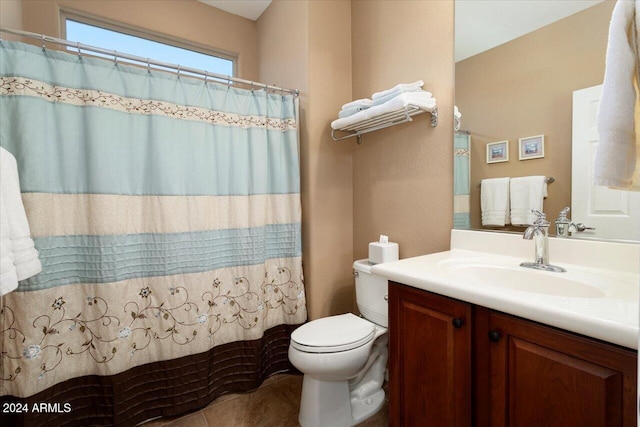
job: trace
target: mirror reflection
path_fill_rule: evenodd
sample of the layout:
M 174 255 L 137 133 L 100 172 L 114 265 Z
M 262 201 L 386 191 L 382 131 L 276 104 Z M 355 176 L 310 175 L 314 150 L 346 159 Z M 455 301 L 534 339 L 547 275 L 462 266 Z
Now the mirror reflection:
M 486 208 L 484 226 L 481 205 L 481 181 L 492 178 L 518 178 L 536 176 L 554 178 L 554 182 L 547 185 L 542 207 L 551 223 L 550 234 L 555 235 L 555 223 L 564 207 L 572 208 L 566 216 L 573 223 L 596 229 L 572 230 L 572 236 L 640 241 L 640 194 L 591 186 L 590 170 L 598 135 L 594 128 L 599 90 L 603 80 L 609 23 L 614 1 L 500 1 L 456 0 L 456 105 L 461 114 L 460 129 L 455 135 L 455 186 L 454 227 L 478 229 L 522 232 L 525 228 L 511 224 L 509 211 L 504 225 L 492 225 L 491 216 Z M 493 191 L 495 182 L 485 181 L 485 188 Z

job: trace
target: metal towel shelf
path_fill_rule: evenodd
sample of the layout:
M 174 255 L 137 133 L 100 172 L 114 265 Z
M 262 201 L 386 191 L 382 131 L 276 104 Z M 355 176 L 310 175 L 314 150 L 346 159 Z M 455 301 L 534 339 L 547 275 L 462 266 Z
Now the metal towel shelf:
M 363 134 L 383 129 L 392 126 L 410 121 L 412 121 L 412 117 L 416 115 L 428 112 L 415 105 L 408 104 L 408 105 L 400 109 L 388 112 L 339 129 L 332 129 L 331 135 L 333 140 L 337 141 L 353 137 L 357 137 L 357 143 L 361 144 Z M 436 106 L 431 112 L 431 126 L 434 127 L 438 125 L 438 111 Z M 348 132 L 348 135 L 337 136 L 337 132 Z

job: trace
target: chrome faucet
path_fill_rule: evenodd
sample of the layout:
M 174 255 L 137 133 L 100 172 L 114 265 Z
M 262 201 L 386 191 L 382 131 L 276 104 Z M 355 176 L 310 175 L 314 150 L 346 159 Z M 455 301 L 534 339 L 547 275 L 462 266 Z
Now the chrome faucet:
M 570 207 L 565 207 L 559 214 L 558 218 L 555 220 L 556 232 L 556 237 L 570 237 L 573 233 L 578 232 L 582 232 L 586 230 L 595 230 L 595 227 L 589 227 L 581 223 L 576 224 L 572 222 L 567 217 L 568 212 L 570 211 Z
M 535 244 L 535 262 L 524 262 L 519 265 L 522 267 L 531 268 L 541 270 L 555 272 L 567 272 L 564 268 L 552 265 L 549 264 L 548 237 L 548 230 L 550 223 L 546 220 L 546 216 L 543 212 L 533 209 L 532 212 L 537 215 L 537 218 L 533 225 L 529 226 L 525 231 L 523 235 L 523 239 L 530 240 L 534 240 Z
M 565 207 L 559 214 L 558 218 L 555 221 L 556 233 L 556 237 L 569 237 L 572 233 L 576 231 L 576 227 L 567 217 L 568 212 L 570 211 L 570 207 Z

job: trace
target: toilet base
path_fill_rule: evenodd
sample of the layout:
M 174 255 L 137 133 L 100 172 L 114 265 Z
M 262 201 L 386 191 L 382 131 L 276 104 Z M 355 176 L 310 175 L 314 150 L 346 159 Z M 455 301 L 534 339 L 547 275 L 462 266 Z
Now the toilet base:
M 376 339 L 372 347 L 371 352 L 363 368 L 353 378 L 337 381 L 332 381 L 327 379 L 321 380 L 310 374 L 304 374 L 300 407 L 299 420 L 302 427 L 349 427 L 357 424 L 374 415 L 385 403 L 385 393 L 382 388 L 388 355 L 388 335 L 385 333 Z
M 378 392 L 367 398 L 362 400 L 356 399 L 352 399 L 351 402 L 353 425 L 360 423 L 378 412 L 384 404 L 385 400 L 385 393 L 381 388 Z
M 299 417 L 300 425 L 304 427 L 349 427 L 359 423 L 372 416 L 385 404 L 385 392 L 381 389 L 364 399 L 352 398 L 350 392 L 349 381 L 323 381 L 304 375 Z

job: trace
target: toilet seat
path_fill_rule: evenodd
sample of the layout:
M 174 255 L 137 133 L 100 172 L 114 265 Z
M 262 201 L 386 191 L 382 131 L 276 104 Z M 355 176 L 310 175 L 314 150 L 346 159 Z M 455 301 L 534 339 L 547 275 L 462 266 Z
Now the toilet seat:
M 373 323 L 347 312 L 347 314 L 332 316 L 312 321 L 300 327 L 293 332 L 291 336 L 291 346 L 299 351 L 311 353 L 333 353 L 346 351 L 354 349 L 364 345 L 374 339 L 376 327 Z

